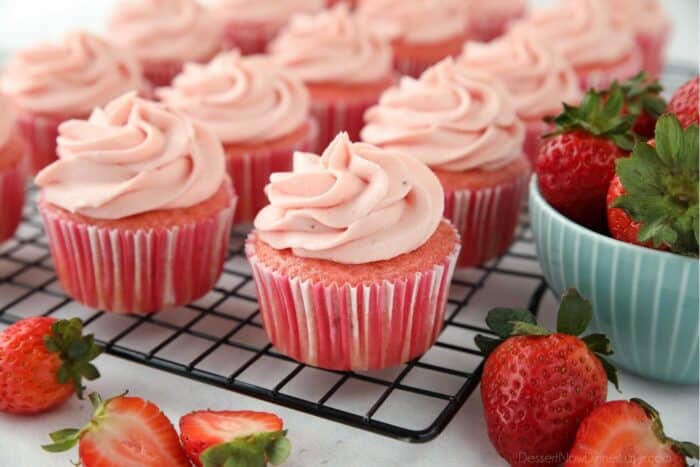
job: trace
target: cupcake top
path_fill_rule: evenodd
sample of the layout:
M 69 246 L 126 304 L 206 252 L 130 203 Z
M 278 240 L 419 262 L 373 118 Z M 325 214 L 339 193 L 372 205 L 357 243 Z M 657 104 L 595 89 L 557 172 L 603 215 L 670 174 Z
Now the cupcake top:
M 479 19 L 493 15 L 497 15 L 503 17 L 512 17 L 525 12 L 527 5 L 527 0 L 466 0 L 470 16 L 478 20 Z
M 538 38 L 536 32 L 526 27 L 518 27 L 513 29 L 506 35 L 489 43 L 467 42 L 461 55 L 458 60 L 459 65 L 470 71 L 486 72 L 500 78 L 512 96 L 519 117 L 525 120 L 540 119 L 546 116 L 555 115 L 561 111 L 562 102 L 575 103 L 582 97 L 577 77 L 572 67 L 561 54 Z
M 4 148 L 10 138 L 13 126 L 13 121 L 11 109 L 8 100 L 0 93 L 0 149 Z
M 225 144 L 250 143 L 260 143 L 273 140 L 291 133 L 303 125 L 308 117 L 310 109 L 310 98 L 302 82 L 274 63 L 267 56 L 257 55 L 242 57 L 237 51 L 219 55 L 207 65 L 188 63 L 182 74 L 175 78 L 171 87 L 158 89 L 157 94 L 166 104 L 207 125 Z
M 604 0 L 609 6 L 613 16 L 613 20 L 622 26 L 631 28 L 636 32 L 656 34 L 665 31 L 670 25 L 670 20 L 661 0 Z
M 524 139 L 524 125 L 517 117 L 513 100 L 500 82 L 489 75 L 465 70 L 449 58 L 426 70 L 419 80 L 404 76 L 399 86 L 387 90 L 382 96 L 378 105 L 369 109 L 365 115 L 366 125 L 360 134 L 364 141 L 417 158 L 433 168 L 448 171 L 464 171 L 473 169 L 496 170 L 521 156 Z
M 358 7 L 357 14 L 363 21 L 392 38 L 415 44 L 430 44 L 448 40 L 464 34 L 468 27 L 469 19 L 467 2 L 462 0 L 360 0 Z
M 34 181 L 43 188 L 42 195 L 46 201 L 68 211 L 96 219 L 117 219 L 157 210 L 191 207 L 208 199 L 219 190 L 225 177 L 225 158 L 221 144 L 211 131 L 181 114 L 167 109 L 164 105 L 138 98 L 135 93 L 128 93 L 111 102 L 106 107 L 95 109 L 88 120 L 70 120 L 60 125 L 57 143 L 58 160 L 41 171 Z
M 604 0 L 563 0 L 547 8 L 537 10 L 526 22 L 535 29 L 545 42 L 554 45 L 575 68 L 587 67 L 604 63 L 612 63 L 623 60 L 635 51 L 636 45 L 632 31 L 628 28 L 613 22 L 610 9 Z
M 256 216 L 255 223 L 258 237 L 275 249 L 290 249 L 298 257 L 322 259 L 345 264 L 361 264 L 390 259 L 412 251 L 423 245 L 435 232 L 441 220 L 444 206 L 443 191 L 437 178 L 431 171 L 417 160 L 363 143 L 352 143 L 346 133 L 340 133 L 320 157 L 313 154 L 296 152 L 294 156 L 293 172 L 272 174 L 270 183 L 265 190 L 271 203 Z
M 195 0 L 121 0 L 108 24 L 109 35 L 117 43 L 133 50 L 140 60 L 154 62 L 173 62 L 201 61 L 209 59 L 220 48 L 221 32 L 219 24 L 209 12 Z
M 217 18 L 221 18 L 226 22 L 231 22 L 237 24 L 264 25 L 278 29 L 285 25 L 295 14 L 302 13 L 312 14 L 321 10 L 325 7 L 323 0 L 219 0 L 211 7 Z
M 376 82 L 386 78 L 392 71 L 392 51 L 389 43 L 363 26 L 349 10 L 347 5 L 342 4 L 314 16 L 306 15 L 296 15 L 269 48 L 274 60 L 289 70 L 296 76 L 307 83 L 326 83 L 359 84 Z
M 0 91 L 8 95 L 15 106 L 25 111 L 37 114 L 71 117 L 88 115 L 94 107 L 102 105 L 130 90 L 140 90 L 144 86 L 139 65 L 131 54 L 112 45 L 99 37 L 83 31 L 77 31 L 67 35 L 61 43 L 43 43 L 17 53 L 9 62 L 0 81 Z

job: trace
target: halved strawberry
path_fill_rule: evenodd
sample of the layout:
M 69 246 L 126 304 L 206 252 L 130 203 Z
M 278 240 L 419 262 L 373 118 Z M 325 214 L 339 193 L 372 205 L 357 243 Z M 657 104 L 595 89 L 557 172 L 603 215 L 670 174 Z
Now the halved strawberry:
M 195 411 L 180 418 L 181 440 L 188 457 L 197 467 L 217 467 L 221 465 L 232 466 L 265 465 L 269 462 L 276 465 L 284 461 L 292 448 L 285 435 L 282 419 L 271 413 L 248 411 Z
M 627 401 L 619 401 L 609 402 L 597 408 L 584 420 L 578 430 L 575 443 L 569 454 L 565 467 L 612 467 L 624 465 L 643 467 L 683 467 L 687 465 L 685 461 L 685 457 L 698 458 L 698 446 L 692 443 L 674 441 L 666 436 L 658 413 L 653 407 L 638 398 Z
M 65 429 L 50 434 L 53 444 L 42 446 L 48 452 L 62 452 L 70 449 L 79 443 L 79 456 L 83 467 L 186 467 L 190 465 L 180 445 L 177 434 L 171 423 L 159 408 L 153 403 L 137 397 L 118 396 L 104 401 L 98 395 L 93 393 L 90 398 L 94 408 L 94 413 L 90 423 L 81 429 Z

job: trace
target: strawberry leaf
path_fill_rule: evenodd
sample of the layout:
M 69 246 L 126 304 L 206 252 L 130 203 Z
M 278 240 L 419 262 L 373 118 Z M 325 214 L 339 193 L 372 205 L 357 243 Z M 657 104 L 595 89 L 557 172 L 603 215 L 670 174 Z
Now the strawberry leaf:
M 611 85 L 610 89 L 604 92 L 604 95 L 611 95 L 618 89 L 623 95 L 625 107 L 628 113 L 636 117 L 645 112 L 655 119 L 665 112 L 667 105 L 665 101 L 661 96 L 663 88 L 658 81 L 651 81 L 647 73 L 643 71 L 635 76 L 621 83 L 615 82 Z
M 533 314 L 528 310 L 523 309 L 501 308 L 495 308 L 488 313 L 486 320 L 487 325 L 495 334 L 504 339 L 513 335 L 513 322 L 521 322 L 533 324 L 536 324 L 536 320 Z
M 591 303 L 582 297 L 577 290 L 572 288 L 566 291 L 563 295 L 560 304 L 557 321 L 557 332 L 574 336 L 579 336 L 584 332 L 592 320 L 593 310 Z
M 201 454 L 200 459 L 203 467 L 264 467 L 269 463 L 277 465 L 285 461 L 291 451 L 291 444 L 286 437 L 286 431 L 268 432 L 258 433 L 237 438 L 231 441 L 210 447 Z
M 513 327 L 512 336 L 546 336 L 551 334 L 551 331 L 536 325 L 530 323 L 520 322 L 512 322 Z
M 503 341 L 502 339 L 496 339 L 479 334 L 475 336 L 475 343 L 484 356 L 490 355 Z
M 287 437 L 281 437 L 271 443 L 265 450 L 269 463 L 273 465 L 279 465 L 283 463 L 289 456 L 291 452 L 292 447 L 291 443 Z
M 605 358 L 599 354 L 596 354 L 596 356 L 600 361 L 603 367 L 608 379 L 615 387 L 618 392 L 621 392 L 619 386 L 619 382 L 616 368 Z
M 610 341 L 606 335 L 602 334 L 593 334 L 582 338 L 591 352 L 602 355 L 608 356 L 614 353 Z

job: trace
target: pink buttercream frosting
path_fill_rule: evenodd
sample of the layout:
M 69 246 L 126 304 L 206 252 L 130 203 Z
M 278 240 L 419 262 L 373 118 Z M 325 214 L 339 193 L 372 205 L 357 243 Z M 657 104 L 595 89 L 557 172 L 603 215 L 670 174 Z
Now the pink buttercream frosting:
M 140 60 L 154 62 L 179 62 L 208 60 L 220 47 L 222 30 L 219 22 L 201 5 L 195 0 L 121 0 L 108 25 L 109 36 L 117 43 L 133 50 Z
M 262 25 L 277 28 L 284 26 L 295 14 L 302 13 L 311 14 L 322 10 L 326 3 L 322 0 L 219 0 L 212 7 L 213 13 L 224 21 L 239 24 Z
M 155 210 L 191 207 L 208 199 L 220 189 L 225 177 L 225 158 L 221 144 L 211 131 L 181 114 L 167 109 L 164 105 L 138 98 L 135 93 L 128 93 L 111 102 L 104 109 L 96 108 L 88 120 L 70 120 L 59 126 L 58 149 L 59 160 L 42 170 L 34 180 L 43 189 L 42 194 L 46 201 L 69 211 L 97 219 L 118 219 Z
M 64 116 L 84 116 L 89 114 L 94 107 L 102 105 L 130 90 L 141 90 L 144 86 L 141 76 L 141 69 L 133 56 L 100 38 L 84 31 L 78 31 L 68 34 L 61 43 L 43 43 L 17 53 L 9 62 L 2 76 L 0 88 L 2 92 L 8 95 L 15 106 L 24 111 L 38 114 Z
M 667 12 L 661 0 L 604 0 L 609 6 L 613 16 L 614 21 L 633 30 L 638 33 L 644 33 L 657 34 L 662 33 L 670 27 L 670 20 Z
M 13 126 L 13 120 L 11 108 L 8 100 L 4 96 L 0 94 L 0 150 L 4 147 L 9 140 Z
M 562 102 L 575 103 L 580 100 L 581 94 L 578 79 L 572 67 L 560 53 L 539 39 L 534 31 L 529 28 L 518 27 L 513 29 L 506 35 L 489 43 L 467 42 L 461 55 L 458 60 L 459 65 L 470 71 L 486 72 L 502 80 L 512 97 L 519 117 L 525 120 L 538 120 L 546 116 L 558 115 L 562 108 Z
M 269 49 L 275 61 L 291 71 L 295 76 L 308 83 L 326 83 L 359 84 L 376 82 L 386 78 L 392 71 L 392 51 L 389 43 L 363 26 L 343 3 L 331 9 L 315 15 L 297 15 L 271 45 Z
M 272 140 L 292 133 L 307 121 L 310 109 L 310 98 L 302 82 L 274 63 L 267 56 L 257 55 L 242 57 L 237 51 L 220 55 L 207 65 L 187 64 L 183 73 L 174 80 L 172 87 L 158 89 L 157 94 L 166 104 L 207 125 L 225 144 L 248 143 L 259 143 Z
M 435 175 L 417 160 L 364 143 L 352 143 L 346 133 L 340 133 L 320 157 L 309 153 L 295 153 L 293 172 L 273 174 L 266 191 L 271 203 L 259 213 L 255 220 L 258 238 L 277 249 L 291 248 L 295 256 L 322 259 L 347 264 L 361 264 L 390 259 L 412 251 L 423 245 L 435 232 L 442 218 L 444 204 L 442 187 Z
M 604 0 L 563 0 L 549 7 L 540 9 L 525 21 L 541 35 L 543 41 L 556 47 L 576 69 L 621 61 L 632 55 L 637 48 L 632 30 L 613 21 L 611 10 Z
M 466 0 L 468 7 L 468 11 L 470 16 L 474 17 L 477 21 L 481 18 L 487 18 L 493 15 L 496 15 L 500 17 L 515 17 L 525 12 L 527 5 L 527 0 Z
M 464 171 L 473 169 L 496 170 L 521 156 L 525 133 L 524 125 L 516 115 L 515 104 L 503 85 L 489 75 L 465 70 L 449 57 L 426 71 L 419 80 L 404 76 L 398 87 L 391 88 L 384 93 L 378 105 L 368 110 L 365 115 L 366 125 L 360 134 L 364 141 L 417 158 L 432 168 L 449 171 Z
M 400 39 L 408 43 L 423 44 L 430 44 L 445 41 L 459 36 L 465 33 L 469 25 L 468 2 L 460 0 L 361 0 L 358 7 L 357 14 L 361 21 L 366 22 L 372 27 L 393 39 Z

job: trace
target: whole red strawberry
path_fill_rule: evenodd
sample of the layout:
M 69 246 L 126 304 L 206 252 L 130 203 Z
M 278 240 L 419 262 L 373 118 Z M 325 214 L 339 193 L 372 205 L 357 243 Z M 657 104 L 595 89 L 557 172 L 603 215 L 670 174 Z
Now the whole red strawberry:
M 82 378 L 93 380 L 99 377 L 99 371 L 89 362 L 101 354 L 102 348 L 95 343 L 92 335 L 82 336 L 82 322 L 77 318 L 59 321 L 48 317 L 34 317 L 21 320 L 5 329 L 0 335 L 0 411 L 18 414 L 30 414 L 45 411 L 60 405 L 76 392 L 82 398 Z
M 646 140 L 653 137 L 657 119 L 665 112 L 667 105 L 661 94 L 663 92 L 663 88 L 659 82 L 655 80 L 651 80 L 646 72 L 643 71 L 635 76 L 621 83 L 614 82 L 609 90 L 604 92 L 605 96 L 610 96 L 616 89 L 620 89 L 623 94 L 624 100 L 623 113 L 636 117 L 633 125 L 632 132 Z
M 698 89 L 700 82 L 700 75 L 688 81 L 675 92 L 669 104 L 668 111 L 677 116 L 682 126 L 685 128 L 693 124 L 700 124 L 700 116 L 698 108 L 699 104 L 699 93 Z
M 600 354 L 609 355 L 613 353 L 606 336 L 595 334 L 582 339 L 577 336 L 583 332 L 592 318 L 592 306 L 573 289 L 563 295 L 558 318 L 557 333 L 553 333 L 536 325 L 534 316 L 526 310 L 495 309 L 488 314 L 487 325 L 505 341 L 478 336 L 476 342 L 481 350 L 490 354 L 484 365 L 481 386 L 481 394 L 489 437 L 499 454 L 514 467 L 561 464 L 572 445 L 579 423 L 598 406 L 604 403 L 607 397 L 608 379 L 617 385 L 616 371 Z
M 624 101 L 622 91 L 618 87 L 603 100 L 603 95 L 592 90 L 586 94 L 579 108 L 564 104 L 564 112 L 555 118 L 556 130 L 548 135 L 540 150 L 536 166 L 536 171 L 541 194 L 554 208 L 577 223 L 595 230 L 604 231 L 606 227 L 606 196 L 610 182 L 615 173 L 615 161 L 628 155 L 633 146 L 634 139 L 630 129 L 635 119 L 634 115 L 622 115 Z
M 568 457 L 565 467 L 613 467 L 621 465 L 659 467 L 686 467 L 686 457 L 698 459 L 698 446 L 693 443 L 676 441 L 666 436 L 658 412 L 645 402 L 639 399 L 633 399 L 629 401 L 619 401 L 609 402 L 597 408 L 583 421 L 577 433 L 575 443 Z

